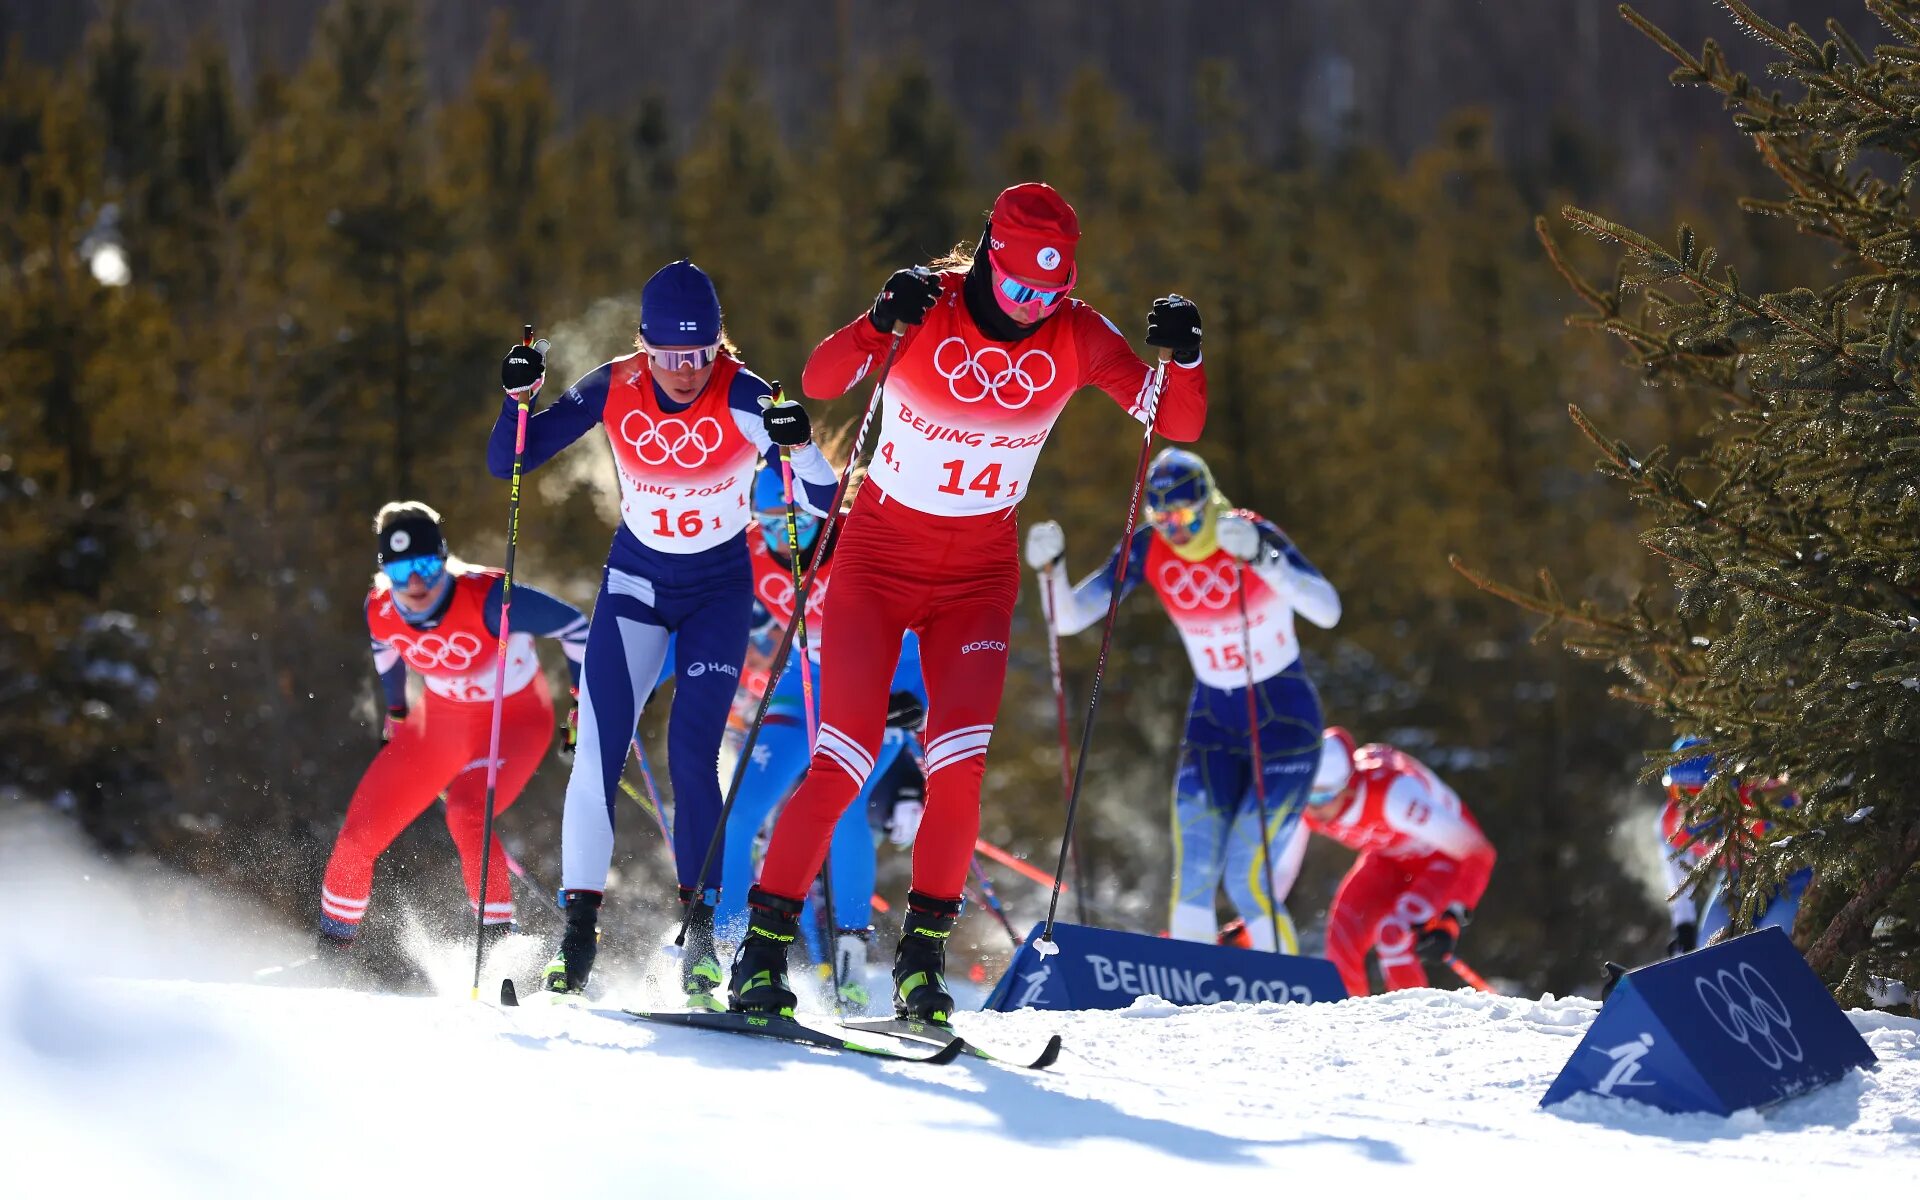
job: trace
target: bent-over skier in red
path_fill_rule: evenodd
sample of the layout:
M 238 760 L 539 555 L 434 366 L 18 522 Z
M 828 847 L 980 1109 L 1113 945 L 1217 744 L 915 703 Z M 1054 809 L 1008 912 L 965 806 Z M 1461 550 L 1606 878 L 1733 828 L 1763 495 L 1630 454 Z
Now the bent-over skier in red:
M 1375 952 L 1387 991 L 1428 985 L 1420 954 L 1447 958 L 1486 888 L 1497 854 L 1453 789 L 1412 756 L 1383 743 L 1356 747 L 1352 735 L 1340 726 L 1325 729 L 1322 756 L 1306 814 L 1306 828 L 1336 840 L 1360 854 L 1337 889 L 1328 917 L 1326 954 L 1339 971 L 1350 995 L 1367 995 L 1370 989 L 1365 960 L 1369 948 Z
M 887 378 L 877 449 L 839 541 L 822 645 L 821 719 L 807 775 L 777 823 L 750 906 L 749 930 L 732 967 L 730 1007 L 791 1015 L 795 1002 L 785 966 L 803 899 L 819 872 L 835 822 L 867 780 L 884 733 L 889 691 L 903 632 L 918 632 L 929 703 L 925 731 L 927 805 L 916 843 L 908 905 L 893 972 L 896 1010 L 902 1015 L 944 1023 L 953 1006 L 944 978 L 944 944 L 957 919 L 978 828 L 984 761 L 1003 691 L 1019 568 L 1015 514 L 1052 426 L 1074 391 L 1090 383 L 1108 393 L 1129 415 L 1177 441 L 1200 436 L 1207 411 L 1198 310 L 1178 295 L 1153 302 L 1146 341 L 1173 353 L 1162 396 L 1152 395 L 1152 374 L 1110 320 L 1068 295 L 1074 285 L 1079 224 L 1073 209 L 1045 183 L 1023 183 L 1001 192 L 974 252 L 959 248 L 934 266 L 895 271 L 868 312 L 823 340 L 805 365 L 805 394 L 822 400 L 844 394 L 884 362 L 895 324 L 905 325 Z

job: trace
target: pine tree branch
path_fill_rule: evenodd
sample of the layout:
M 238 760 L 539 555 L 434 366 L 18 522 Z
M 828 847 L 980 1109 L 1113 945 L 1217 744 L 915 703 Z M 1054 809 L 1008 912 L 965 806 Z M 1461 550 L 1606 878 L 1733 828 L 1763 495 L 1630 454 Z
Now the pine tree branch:
M 1567 261 L 1544 216 L 1536 215 L 1534 222 L 1535 232 L 1556 272 L 1574 289 L 1577 294 L 1604 318 L 1610 320 L 1618 316 L 1619 309 L 1617 295 L 1603 292 L 1589 284 L 1579 272 Z
M 1792 329 L 1827 352 L 1860 368 L 1868 367 L 1842 343 L 1835 340 L 1828 330 L 1807 322 L 1763 297 L 1755 300 L 1702 274 L 1690 264 L 1638 232 L 1571 205 L 1562 208 L 1563 217 L 1598 238 L 1619 243 L 1664 277 L 1679 278 L 1697 292 L 1726 302 L 1755 318 L 1771 320 Z
M 1635 632 L 1631 625 L 1599 618 L 1584 607 L 1576 610 L 1557 597 L 1558 589 L 1551 582 L 1551 578 L 1543 571 L 1543 594 L 1538 597 L 1497 582 L 1467 566 L 1458 554 L 1449 554 L 1449 566 L 1479 589 L 1524 609 L 1549 618 L 1548 629 L 1557 621 L 1570 621 L 1593 630 L 1625 636 Z

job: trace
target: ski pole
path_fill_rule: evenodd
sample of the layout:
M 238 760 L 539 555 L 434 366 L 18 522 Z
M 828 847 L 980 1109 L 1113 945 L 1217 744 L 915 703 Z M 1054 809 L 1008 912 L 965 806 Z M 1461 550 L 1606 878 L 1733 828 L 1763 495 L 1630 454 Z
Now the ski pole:
M 975 857 L 969 866 L 979 885 L 979 893 L 984 904 L 991 911 L 1007 934 L 1016 950 L 1024 944 L 1023 940 L 1015 930 L 1006 914 L 988 877 Z
M 786 520 L 787 547 L 795 594 L 792 622 L 795 632 L 795 648 L 792 653 L 800 660 L 805 726 L 810 751 L 816 728 L 814 693 L 806 625 L 804 580 L 797 528 L 797 511 L 790 447 L 782 445 L 779 452 L 782 475 Z M 841 981 L 836 939 L 838 925 L 831 878 L 832 846 L 822 863 L 821 875 L 825 924 L 824 946 L 828 958 L 830 979 L 836 998 L 840 994 Z M 770 408 L 789 404 L 778 381 L 774 381 Z M 816 550 L 824 552 L 825 547 L 816 541 Z
M 558 907 L 553 900 L 554 893 L 547 891 L 525 866 L 506 848 L 503 840 L 502 845 L 503 857 L 511 877 L 519 880 L 526 888 L 541 896 L 545 903 L 559 911 Z M 447 794 L 442 792 L 437 801 L 444 809 L 447 805 Z
M 1051 937 L 1066 868 L 1078 804 L 1084 780 L 1084 771 L 1099 706 L 1103 678 L 1110 651 L 1123 589 L 1120 574 L 1124 574 L 1128 548 L 1135 531 L 1151 453 L 1157 412 L 1172 351 L 1162 348 L 1148 385 L 1152 398 L 1146 409 L 1145 424 L 1116 573 L 1112 584 L 1103 632 L 1090 690 L 1088 716 L 1083 726 L 1079 749 L 1069 791 L 1065 823 L 1047 916 L 1036 950 L 1043 958 L 1058 951 Z
M 670 822 L 653 776 L 647 756 L 637 734 L 631 744 L 640 769 L 645 792 L 643 807 L 647 807 L 671 848 L 672 832 Z M 637 802 L 643 798 L 622 778 L 622 784 Z
M 662 833 L 671 859 L 673 853 L 671 835 L 656 804 L 632 785 L 626 778 L 620 777 L 617 782 L 620 789 L 626 796 L 650 815 Z
M 849 483 L 861 461 L 862 452 L 881 405 L 885 386 L 906 330 L 905 324 L 896 322 L 867 407 L 852 444 L 846 469 L 840 474 L 833 500 L 816 541 L 816 553 L 794 597 L 796 613 L 803 612 L 812 583 L 827 553 L 840 516 Z M 721 842 L 729 815 L 743 782 L 757 738 L 789 656 L 795 632 L 800 623 L 797 619 L 786 627 L 770 664 L 768 681 L 742 745 L 714 832 L 710 839 L 694 885 L 696 893 L 701 892 Z M 674 944 L 683 947 L 691 911 L 689 907 L 676 932 Z
M 1281 935 L 1281 921 L 1279 901 L 1274 891 L 1270 844 L 1273 831 L 1270 826 L 1253 666 L 1249 612 L 1247 600 L 1247 567 L 1243 563 L 1237 570 L 1237 592 L 1244 666 L 1248 731 L 1254 787 L 1260 824 L 1260 859 L 1274 942 L 1274 953 L 1285 954 L 1286 941 Z
M 783 484 L 788 554 L 795 592 L 794 624 L 796 629 L 795 639 L 801 661 L 803 708 L 810 749 L 816 725 L 813 682 L 811 676 L 805 606 L 802 602 L 803 572 L 797 529 L 797 509 L 790 447 L 782 445 L 779 452 Z M 783 388 L 776 380 L 772 385 L 774 392 L 769 408 L 794 403 L 785 399 Z
M 1059 637 L 1055 622 L 1054 574 L 1049 570 L 1043 574 L 1043 601 L 1051 682 L 1055 701 L 1061 760 L 1063 802 L 1069 801 L 1072 791 L 1073 772 L 1070 739 L 1070 725 L 1059 646 Z M 1080 845 L 1076 837 L 1072 842 L 1070 851 L 1075 881 L 1081 885 L 1081 891 L 1076 895 L 1077 915 L 1082 926 L 1089 923 L 1085 894 L 1085 874 Z
M 1492 993 L 1497 991 L 1475 970 L 1455 955 L 1447 955 L 1444 960 L 1459 978 L 1478 991 Z
M 531 402 L 544 381 L 544 376 L 519 396 L 507 393 L 517 403 L 517 425 L 510 485 L 508 540 L 504 567 L 484 810 L 474 968 L 470 997 L 477 1002 L 485 947 L 485 910 L 493 832 L 495 799 L 498 777 L 512 590 L 516 555 L 522 469 Z M 532 323 L 524 325 L 522 346 L 532 346 L 543 355 L 550 345 L 545 338 L 534 344 Z

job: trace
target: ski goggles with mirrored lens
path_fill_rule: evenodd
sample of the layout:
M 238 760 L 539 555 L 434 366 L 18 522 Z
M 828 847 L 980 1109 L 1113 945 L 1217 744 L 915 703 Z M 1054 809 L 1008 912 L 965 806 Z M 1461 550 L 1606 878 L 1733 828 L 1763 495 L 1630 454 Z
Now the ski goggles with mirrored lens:
M 381 564 L 381 570 L 395 587 L 405 587 L 416 575 L 429 586 L 437 582 L 445 572 L 446 560 L 440 554 L 414 556 L 386 561 Z
M 777 549 L 784 548 L 786 544 L 787 511 L 784 507 L 776 510 L 755 510 L 755 517 L 766 536 L 770 546 Z M 810 512 L 798 509 L 795 513 L 795 527 L 799 542 L 803 548 L 811 543 L 812 537 L 817 528 L 818 518 Z
M 1001 276 L 998 286 L 1002 295 L 1015 304 L 1021 305 L 1036 303 L 1043 307 L 1051 307 L 1066 295 L 1066 289 L 1044 290 L 1033 288 L 1010 276 Z
M 1201 504 L 1175 506 L 1162 509 L 1151 509 L 1148 514 L 1150 522 L 1156 527 L 1164 531 L 1183 530 L 1190 533 L 1197 533 L 1205 519 L 1206 505 Z
M 1007 273 L 990 259 L 989 267 L 999 303 L 1005 311 L 1026 323 L 1029 317 L 1043 316 L 1061 303 L 1074 286 L 1075 277 L 1071 275 L 1065 283 L 1054 287 L 1035 287 Z
M 662 349 L 648 346 L 646 352 L 651 362 L 665 370 L 697 369 L 712 363 L 719 353 L 720 345 L 716 343 L 708 346 L 690 349 Z

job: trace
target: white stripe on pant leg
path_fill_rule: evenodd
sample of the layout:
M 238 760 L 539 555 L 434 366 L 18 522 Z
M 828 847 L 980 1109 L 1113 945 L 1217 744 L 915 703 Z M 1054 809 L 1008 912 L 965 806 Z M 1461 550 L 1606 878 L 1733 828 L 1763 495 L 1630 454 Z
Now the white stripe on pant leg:
M 991 734 L 983 732 L 969 737 L 948 742 L 939 753 L 929 753 L 927 760 L 927 769 L 930 774 L 967 758 L 986 755 Z
M 870 772 L 874 764 L 874 758 L 863 746 L 836 727 L 829 724 L 821 724 L 815 739 L 830 738 L 835 740 L 848 751 L 848 755 Z
M 874 759 L 865 749 L 835 727 L 822 724 L 815 736 L 815 751 L 827 755 L 842 766 L 862 786 L 874 768 Z
M 351 899 L 339 895 L 322 886 L 323 904 L 335 911 L 357 916 L 368 907 L 370 897 Z
M 930 757 L 938 754 L 942 748 L 955 739 L 984 732 L 990 734 L 993 728 L 991 723 L 963 727 L 948 731 L 930 741 L 925 748 Z

